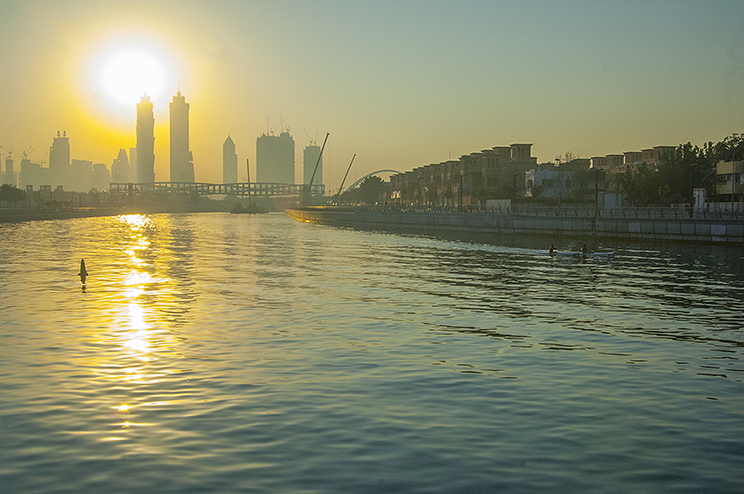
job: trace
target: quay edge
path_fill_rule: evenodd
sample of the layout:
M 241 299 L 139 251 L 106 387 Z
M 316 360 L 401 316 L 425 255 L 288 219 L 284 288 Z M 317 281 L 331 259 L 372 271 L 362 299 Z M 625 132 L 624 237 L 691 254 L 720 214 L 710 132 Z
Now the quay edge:
M 744 246 L 744 218 L 714 218 L 688 217 L 667 218 L 659 217 L 583 216 L 524 214 L 501 212 L 461 212 L 382 210 L 359 208 L 309 206 L 286 209 L 284 214 L 300 222 L 371 229 L 386 229 L 420 231 L 457 231 L 503 235 L 537 235 L 571 237 L 585 239 L 590 237 L 598 240 L 657 241 Z

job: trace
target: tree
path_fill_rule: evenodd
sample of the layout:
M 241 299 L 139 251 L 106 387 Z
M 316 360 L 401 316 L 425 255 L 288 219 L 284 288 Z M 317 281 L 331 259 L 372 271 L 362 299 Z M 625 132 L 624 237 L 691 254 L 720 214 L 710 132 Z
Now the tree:
M 570 151 L 566 151 L 564 155 L 560 155 L 556 157 L 556 160 L 563 163 L 571 163 L 573 160 L 581 158 L 579 156 Z
M 744 134 L 734 133 L 730 136 L 727 136 L 724 140 L 714 145 L 710 142 L 706 144 L 705 149 L 710 158 L 715 164 L 719 161 L 744 161 Z
M 3 184 L 0 188 L 0 204 L 5 200 L 9 208 L 11 203 L 17 203 L 23 201 L 25 197 L 25 192 L 12 185 L 8 184 Z
M 355 188 L 351 190 L 348 190 L 342 194 L 343 202 L 357 202 L 367 204 L 374 204 L 378 202 L 384 201 L 385 183 L 379 176 L 369 176 Z
M 714 155 L 714 146 L 710 143 L 703 148 L 695 146 L 688 142 L 663 155 L 655 168 L 645 162 L 633 170 L 628 171 L 621 177 L 621 182 L 631 204 L 638 206 L 667 206 L 678 203 L 693 203 L 693 188 L 707 188 L 709 195 L 714 193 L 717 180 Z
M 369 176 L 359 186 L 360 198 L 362 203 L 372 204 L 383 200 L 384 188 L 384 182 L 379 176 Z

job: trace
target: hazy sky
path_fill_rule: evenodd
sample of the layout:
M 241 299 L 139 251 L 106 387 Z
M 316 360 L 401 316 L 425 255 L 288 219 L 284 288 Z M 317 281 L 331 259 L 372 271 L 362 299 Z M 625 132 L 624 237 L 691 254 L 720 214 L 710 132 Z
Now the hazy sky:
M 357 154 L 350 181 L 376 169 L 408 170 L 495 146 L 528 142 L 541 163 L 568 151 L 586 157 L 688 142 L 718 141 L 734 132 L 744 132 L 744 1 L 718 1 L 403 1 L 227 1 L 0 0 L 0 145 L 17 155 L 32 147 L 31 160 L 43 160 L 58 129 L 68 131 L 73 157 L 111 164 L 120 149 L 135 146 L 135 105 L 141 92 L 136 83 L 143 80 L 156 108 L 156 182 L 169 180 L 168 105 L 179 86 L 191 106 L 190 135 L 197 181 L 222 182 L 222 144 L 229 133 L 237 145 L 241 173 L 247 157 L 254 166 L 256 138 L 270 126 L 278 130 L 281 115 L 296 141 L 297 182 L 307 133 L 321 143 L 326 132 L 330 133 L 325 159 L 325 185 L 336 188 L 353 154 Z M 124 64 L 132 67 L 125 73 L 116 70 Z

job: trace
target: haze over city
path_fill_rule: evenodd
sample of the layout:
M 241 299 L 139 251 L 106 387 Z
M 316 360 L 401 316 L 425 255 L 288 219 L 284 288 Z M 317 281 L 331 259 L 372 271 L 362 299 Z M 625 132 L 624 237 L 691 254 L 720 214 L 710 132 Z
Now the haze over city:
M 32 148 L 31 160 L 42 160 L 58 130 L 68 132 L 72 157 L 111 165 L 119 150 L 136 146 L 135 106 L 143 92 L 149 94 L 155 110 L 155 181 L 169 180 L 168 104 L 179 89 L 190 105 L 190 142 L 197 182 L 222 182 L 222 145 L 228 135 L 235 141 L 239 163 L 254 162 L 257 136 L 286 125 L 296 141 L 296 182 L 301 182 L 302 150 L 310 139 L 331 134 L 324 156 L 324 180 L 329 191 L 337 188 L 352 155 L 357 154 L 350 180 L 377 169 L 406 170 L 500 145 L 529 141 L 539 162 L 549 161 L 568 150 L 581 158 L 686 142 L 716 141 L 744 127 L 744 10 L 740 1 L 567 2 L 267 2 L 233 1 L 198 2 L 2 1 L 0 13 L 3 18 L 0 87 L 4 105 L 0 118 L 0 145 L 16 153 Z

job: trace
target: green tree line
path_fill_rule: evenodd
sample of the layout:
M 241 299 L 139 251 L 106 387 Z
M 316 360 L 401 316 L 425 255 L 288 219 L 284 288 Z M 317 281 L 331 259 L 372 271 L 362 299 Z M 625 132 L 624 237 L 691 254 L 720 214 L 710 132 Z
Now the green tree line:
M 8 208 L 13 204 L 18 203 L 23 201 L 25 197 L 25 192 L 12 185 L 8 184 L 3 184 L 0 188 L 0 207 L 4 202 Z
M 386 183 L 378 176 L 370 176 L 353 189 L 345 191 L 340 197 L 340 201 L 346 203 L 352 203 L 373 204 L 385 201 L 387 190 L 385 186 Z

